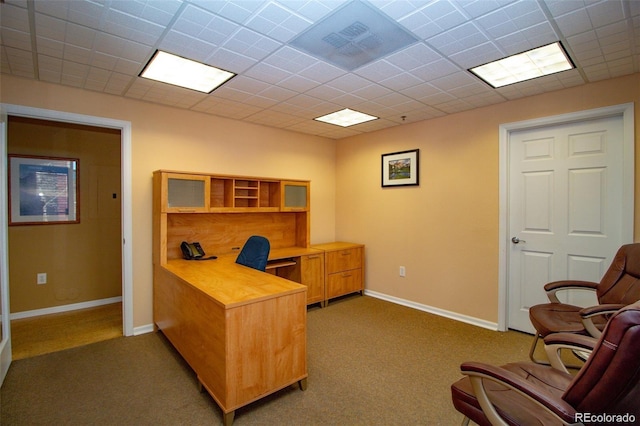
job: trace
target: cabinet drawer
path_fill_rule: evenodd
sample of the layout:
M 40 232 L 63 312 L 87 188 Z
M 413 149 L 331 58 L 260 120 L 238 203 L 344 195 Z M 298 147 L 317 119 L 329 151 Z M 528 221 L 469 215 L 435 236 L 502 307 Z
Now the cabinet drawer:
M 363 286 L 362 279 L 362 273 L 360 269 L 356 269 L 352 270 L 346 271 L 328 275 L 328 279 L 326 291 L 327 291 L 327 299 L 336 297 L 355 292 L 361 291 Z
M 351 248 L 349 249 L 339 250 L 326 253 L 327 273 L 330 274 L 353 269 L 360 268 L 362 264 L 362 252 L 361 248 Z

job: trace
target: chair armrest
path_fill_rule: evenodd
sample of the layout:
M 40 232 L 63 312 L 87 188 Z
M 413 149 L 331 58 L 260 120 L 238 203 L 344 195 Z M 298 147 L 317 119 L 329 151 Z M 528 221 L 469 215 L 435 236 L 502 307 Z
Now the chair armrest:
M 580 313 L 583 325 L 590 335 L 597 338 L 602 334 L 601 330 L 597 328 L 593 322 L 593 318 L 598 316 L 611 315 L 624 307 L 624 304 L 602 304 L 581 309 L 579 313 Z
M 548 335 L 544 339 L 545 347 L 545 351 L 550 361 L 552 367 L 564 372 L 568 374 L 568 370 L 561 358 L 561 350 L 565 349 L 573 351 L 577 351 L 586 354 L 590 354 L 593 350 L 598 340 L 589 336 L 579 335 L 571 333 L 553 333 Z
M 581 309 L 580 314 L 583 318 L 587 318 L 595 316 L 602 315 L 612 314 L 626 306 L 623 304 L 603 304 L 587 307 Z
M 490 401 L 482 383 L 482 379 L 486 379 L 500 384 L 515 391 L 527 399 L 531 400 L 556 417 L 561 423 L 574 423 L 576 410 L 563 400 L 555 397 L 547 392 L 535 387 L 535 385 L 519 376 L 505 369 L 482 363 L 474 362 L 466 362 L 461 365 L 461 372 L 469 377 L 476 396 L 484 413 L 493 425 L 506 425 L 506 423 L 499 415 Z
M 579 350 L 592 350 L 596 347 L 597 340 L 596 338 L 572 333 L 553 333 L 546 336 L 544 340 L 545 345 L 564 345 L 568 348 Z
M 588 281 L 562 280 L 548 283 L 543 286 L 551 303 L 560 303 L 559 299 L 558 299 L 556 294 L 558 291 L 576 289 L 587 290 L 591 290 L 595 291 L 599 283 Z

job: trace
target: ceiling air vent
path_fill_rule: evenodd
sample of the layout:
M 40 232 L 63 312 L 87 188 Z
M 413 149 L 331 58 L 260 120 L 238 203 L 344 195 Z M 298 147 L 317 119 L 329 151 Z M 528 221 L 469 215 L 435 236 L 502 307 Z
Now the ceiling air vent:
M 359 0 L 348 3 L 312 26 L 292 41 L 291 45 L 321 59 L 325 60 L 339 67 L 350 71 L 381 58 L 418 41 L 415 36 L 377 9 Z

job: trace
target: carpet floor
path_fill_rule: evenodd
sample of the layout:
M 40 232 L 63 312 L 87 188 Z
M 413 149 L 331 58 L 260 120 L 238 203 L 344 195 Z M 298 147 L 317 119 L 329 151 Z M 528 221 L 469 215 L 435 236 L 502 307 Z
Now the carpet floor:
M 304 392 L 292 386 L 236 411 L 234 425 L 459 425 L 463 417 L 452 407 L 449 386 L 460 378 L 459 365 L 465 361 L 481 361 L 496 365 L 527 359 L 532 336 L 512 331 L 502 333 L 484 329 L 366 296 L 352 296 L 330 303 L 327 308 L 312 307 L 308 313 L 308 389 Z M 200 425 L 222 424 L 222 413 L 208 393 L 199 392 L 196 376 L 160 332 L 132 337 L 123 337 L 13 362 L 0 392 L 0 424 L 7 425 Z

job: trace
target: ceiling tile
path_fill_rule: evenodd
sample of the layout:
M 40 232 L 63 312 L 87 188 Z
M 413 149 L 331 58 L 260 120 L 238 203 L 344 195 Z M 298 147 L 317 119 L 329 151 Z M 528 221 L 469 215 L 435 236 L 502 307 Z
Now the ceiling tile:
M 245 75 L 256 79 L 262 81 L 272 84 L 278 84 L 283 80 L 290 77 L 292 73 L 281 69 L 272 65 L 262 62 L 257 64 L 247 71 Z
M 372 83 L 366 79 L 361 77 L 354 74 L 345 74 L 331 81 L 326 83 L 327 86 L 346 92 L 356 91 L 369 86 Z
M 471 18 L 477 18 L 516 1 L 517 0 L 453 0 L 453 3 L 462 10 Z M 567 0 L 560 0 L 564 2 Z
M 227 99 L 223 99 L 209 97 L 202 100 L 191 108 L 192 110 L 234 119 L 241 120 L 262 110 L 260 109 L 262 108 L 249 106 L 246 104 Z
M 316 22 L 331 12 L 334 8 L 343 4 L 346 0 L 311 1 L 291 0 L 280 0 L 279 3 L 285 7 L 293 11 L 312 22 Z
M 3 65 L 2 72 L 9 72 L 13 75 L 28 78 L 35 78 L 33 56 L 31 52 L 11 47 L 3 47 L 3 58 L 7 57 L 2 63 Z
M 623 8 L 624 1 L 601 1 L 587 6 L 586 10 L 592 23 L 595 27 L 599 27 L 607 25 L 625 18 Z
M 183 2 L 179 0 L 137 0 L 133 1 L 115 1 L 110 4 L 112 8 L 129 15 L 137 17 L 145 21 L 164 26 L 169 24 L 174 18 L 174 14 L 179 10 Z M 82 2 L 77 2 L 81 4 Z
M 424 82 L 425 81 L 410 73 L 404 72 L 397 74 L 380 81 L 380 84 L 395 91 L 399 91 L 415 86 Z
M 280 5 L 273 2 L 269 2 L 252 16 L 246 23 L 248 27 L 262 34 L 267 35 L 281 42 L 286 42 L 290 40 L 309 26 L 311 22 L 301 16 L 296 14 Z
M 472 23 L 467 23 L 450 30 L 445 31 L 427 40 L 429 45 L 442 54 L 447 56 L 459 53 L 489 42 L 489 38 L 477 26 Z
M 111 9 L 106 12 L 104 24 L 101 25 L 102 29 L 107 32 L 130 40 L 149 45 L 154 45 L 157 43 L 164 32 L 164 27 L 160 25 Z
M 181 53 L 177 56 L 179 56 L 201 62 L 203 62 L 217 50 L 217 46 L 202 39 L 192 37 L 177 31 L 169 31 L 158 46 L 159 49 L 173 54 Z
M 231 21 L 213 14 L 191 5 L 187 5 L 178 18 L 172 25 L 170 30 L 178 32 L 197 39 L 201 39 L 212 45 L 217 46 L 221 45 L 227 38 L 239 29 L 239 25 Z
M 447 59 L 441 59 L 417 68 L 413 70 L 413 74 L 425 81 L 432 81 L 441 77 L 454 73 L 458 72 L 462 69 Z
M 5 29 L 3 28 L 0 34 L 2 40 L 3 46 L 8 47 L 15 48 L 21 50 L 27 51 L 31 51 L 32 48 L 31 43 L 31 38 L 29 34 L 24 32 L 11 29 Z
M 426 39 L 434 36 L 444 31 L 465 23 L 467 20 L 463 13 L 448 0 L 444 0 L 431 3 L 400 19 L 399 22 L 422 39 Z
M 226 1 L 212 0 L 190 0 L 191 3 L 195 4 L 204 9 L 215 13 L 236 23 L 244 23 L 253 13 L 264 5 L 265 1 L 261 0 Z
M 14 5 L 3 5 L 2 14 L 0 14 L 0 21 L 2 25 L 2 32 L 9 31 L 16 31 L 26 33 L 29 31 L 29 19 L 27 10 L 23 8 L 12 6 Z
M 295 73 L 302 71 L 317 62 L 317 59 L 310 56 L 309 55 L 291 47 L 286 46 L 279 49 L 263 61 L 264 63 L 272 65 L 288 72 Z
M 356 74 L 369 80 L 374 81 L 381 81 L 400 74 L 404 71 L 400 68 L 385 60 L 380 60 L 366 65 L 355 71 L 355 75 Z
M 234 34 L 232 39 L 227 40 L 222 46 L 228 49 L 239 52 L 254 59 L 261 59 L 280 48 L 282 44 L 255 32 L 245 28 L 243 28 Z
M 564 36 L 568 37 L 588 31 L 592 30 L 594 27 L 592 24 L 587 11 L 584 7 L 556 17 L 555 21 L 558 27 Z
M 615 0 L 402 0 L 362 0 L 420 40 L 350 72 L 300 50 L 291 43 L 313 25 L 355 0 L 31 0 L 6 0 L 0 3 L 0 64 L 2 73 L 174 107 L 331 138 L 339 138 L 440 116 L 610 78 L 640 72 L 640 2 Z M 495 90 L 480 82 L 467 68 L 559 40 L 565 44 L 578 69 Z M 239 74 L 209 95 L 178 88 L 137 77 L 157 48 Z M 381 118 L 349 129 L 316 122 L 313 118 L 347 107 L 375 115 Z M 351 43 L 359 43 L 358 34 L 350 33 Z
M 304 70 L 298 73 L 299 75 L 312 80 L 319 83 L 325 83 L 346 74 L 346 72 L 331 64 L 329 64 L 317 61 Z
M 435 51 L 424 43 L 417 43 L 401 51 L 393 54 L 385 58 L 385 61 L 405 71 L 412 71 L 424 65 L 438 60 L 441 58 L 441 54 Z

